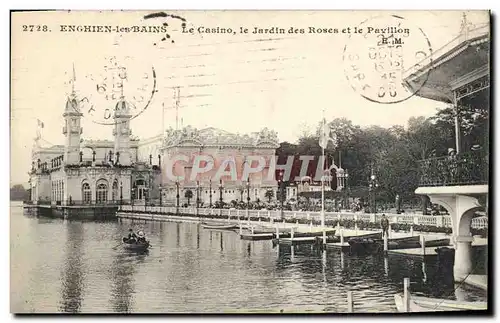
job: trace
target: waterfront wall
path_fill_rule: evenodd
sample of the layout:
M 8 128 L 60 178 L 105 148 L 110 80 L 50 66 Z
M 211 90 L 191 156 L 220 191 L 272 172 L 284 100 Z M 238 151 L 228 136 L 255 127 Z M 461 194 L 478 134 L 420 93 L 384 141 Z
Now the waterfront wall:
M 99 220 L 116 219 L 116 215 L 118 210 L 117 206 L 88 207 L 76 206 L 65 206 L 43 205 L 24 205 L 24 212 L 30 215 L 57 218 L 70 219 L 93 220 Z

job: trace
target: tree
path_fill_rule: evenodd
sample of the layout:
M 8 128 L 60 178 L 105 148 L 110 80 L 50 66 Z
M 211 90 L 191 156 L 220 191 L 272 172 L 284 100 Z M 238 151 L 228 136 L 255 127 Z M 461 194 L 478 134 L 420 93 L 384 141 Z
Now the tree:
M 15 184 L 17 185 L 13 185 L 10 189 L 10 200 L 15 201 L 19 201 L 28 200 L 29 198 L 29 192 L 25 189 L 23 185 L 19 184 Z
M 193 198 L 193 192 L 190 190 L 188 190 L 185 192 L 185 196 L 184 197 L 188 199 L 188 207 L 190 204 L 190 199 Z
M 271 200 L 274 196 L 274 190 L 270 189 L 265 192 L 265 197 L 268 198 L 269 204 L 271 201 Z
M 460 128 L 462 136 L 462 148 L 468 150 L 473 145 L 478 144 L 484 147 L 488 147 L 489 141 L 489 102 L 475 102 L 474 106 L 458 106 L 458 117 L 460 121 Z M 446 142 L 447 147 L 455 147 L 455 117 L 457 113 L 456 109 L 452 107 L 448 107 L 440 110 L 431 120 L 435 122 L 436 127 L 441 131 L 441 140 Z

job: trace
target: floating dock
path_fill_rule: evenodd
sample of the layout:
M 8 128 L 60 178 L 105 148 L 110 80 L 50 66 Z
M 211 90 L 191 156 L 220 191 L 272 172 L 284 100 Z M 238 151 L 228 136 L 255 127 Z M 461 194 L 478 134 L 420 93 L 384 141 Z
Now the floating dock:
M 321 237 L 315 236 L 311 236 L 313 237 L 304 237 L 284 238 L 276 239 L 276 243 L 287 245 L 313 244 L 318 243 L 322 244 L 323 238 Z M 334 242 L 332 241 L 339 238 L 335 237 L 337 238 L 328 237 L 327 235 L 327 241 L 329 241 Z
M 337 249 L 343 251 L 348 251 L 350 248 L 350 246 L 348 242 L 344 241 L 343 243 L 339 242 L 327 243 L 326 246 L 327 249 Z
M 390 255 L 405 256 L 420 259 L 424 259 L 431 258 L 437 256 L 436 249 L 443 247 L 454 248 L 451 244 L 446 246 L 432 246 L 424 248 L 419 247 L 419 248 L 400 249 L 388 250 L 386 254 Z M 487 239 L 483 238 L 475 238 L 471 245 L 474 247 L 479 247 L 487 245 Z M 442 239 L 439 237 L 435 237 L 434 239 L 430 239 L 425 242 L 431 244 L 433 241 Z
M 245 233 L 240 235 L 240 238 L 243 240 L 257 241 L 264 240 L 272 240 L 274 237 L 274 233 L 255 233 L 253 234 L 249 233 Z

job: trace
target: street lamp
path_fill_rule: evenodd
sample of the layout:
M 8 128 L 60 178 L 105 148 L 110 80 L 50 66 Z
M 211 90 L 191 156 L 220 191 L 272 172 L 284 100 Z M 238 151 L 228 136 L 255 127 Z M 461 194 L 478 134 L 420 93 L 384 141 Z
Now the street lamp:
M 247 181 L 247 185 L 246 183 L 247 189 L 247 204 L 246 202 L 247 211 L 248 225 L 250 225 L 250 214 L 249 210 L 250 196 L 250 180 L 248 177 Z
M 159 189 L 159 202 L 161 208 L 162 205 L 162 187 L 160 184 Z
M 120 207 L 123 203 L 123 185 L 121 181 L 120 184 Z
M 196 188 L 196 216 L 200 215 L 199 214 L 199 201 L 200 203 L 199 194 L 200 186 L 199 181 L 197 181 Z
M 179 190 L 179 181 L 177 177 L 176 184 L 176 212 L 178 215 L 179 211 L 179 204 L 180 200 L 178 199 L 180 199 Z
M 349 209 L 349 181 L 348 183 L 349 175 L 347 169 L 345 172 L 345 188 L 346 204 L 346 209 Z
M 379 185 L 377 181 L 377 179 L 374 173 L 373 174 L 373 169 L 372 167 L 371 172 L 369 187 L 369 190 L 372 202 L 371 202 L 373 210 L 373 214 L 374 212 L 376 215 L 377 210 L 376 209 L 376 189 L 377 189 Z
M 145 212 L 147 211 L 148 195 L 148 190 L 149 190 L 146 186 L 144 189 L 144 208 Z
M 279 197 L 281 209 L 280 214 L 281 220 L 283 220 L 284 214 L 284 203 L 283 199 L 284 191 L 283 193 L 284 188 L 283 175 L 284 173 L 282 169 L 279 173 L 278 186 L 279 184 Z
M 212 208 L 212 181 L 211 177 L 210 176 L 209 183 L 209 207 Z
M 220 195 L 220 216 L 222 216 L 222 209 L 223 197 L 222 193 L 223 187 L 223 183 L 221 178 L 220 181 L 219 187 Z
M 131 199 L 132 207 L 134 206 L 135 194 L 136 189 L 134 186 L 131 191 Z

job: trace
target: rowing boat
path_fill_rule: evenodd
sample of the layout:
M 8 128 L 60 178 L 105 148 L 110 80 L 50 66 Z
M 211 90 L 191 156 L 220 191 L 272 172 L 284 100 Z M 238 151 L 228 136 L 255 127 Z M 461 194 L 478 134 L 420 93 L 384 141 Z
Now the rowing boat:
M 145 242 L 133 243 L 123 243 L 123 247 L 125 250 L 134 251 L 147 251 L 150 246 L 149 240 Z
M 131 242 L 129 242 L 128 238 L 125 238 L 124 236 L 122 245 L 125 250 L 132 251 L 146 251 L 150 246 L 150 245 L 149 241 L 142 241 L 136 242 L 138 241 L 134 240 Z
M 424 312 L 447 311 L 460 311 L 483 310 L 487 310 L 487 302 L 471 302 L 441 299 L 410 295 L 409 305 L 409 312 Z M 398 312 L 405 312 L 403 294 L 395 294 L 394 296 L 395 302 Z
M 203 223 L 201 224 L 202 228 L 207 229 L 214 230 L 212 229 L 219 230 L 233 230 L 239 228 L 238 225 L 230 224 L 211 224 Z
M 349 239 L 348 242 L 351 248 L 351 251 L 358 252 L 379 252 L 383 251 L 384 240 L 379 237 L 377 238 L 366 236 L 360 237 L 354 237 Z M 420 236 L 411 236 L 407 237 L 388 239 L 387 249 L 389 250 L 402 249 L 421 248 Z M 435 247 L 448 246 L 450 241 L 449 238 L 439 239 L 429 240 L 425 241 L 425 247 Z
M 323 231 L 314 231 L 312 232 L 294 232 L 294 238 L 303 237 L 322 237 L 323 235 Z M 284 232 L 282 233 L 280 228 L 280 238 L 291 238 L 291 232 Z M 335 236 L 335 229 L 331 230 L 325 230 L 325 234 L 327 237 L 331 237 Z M 274 237 L 276 238 L 276 233 L 274 233 Z

